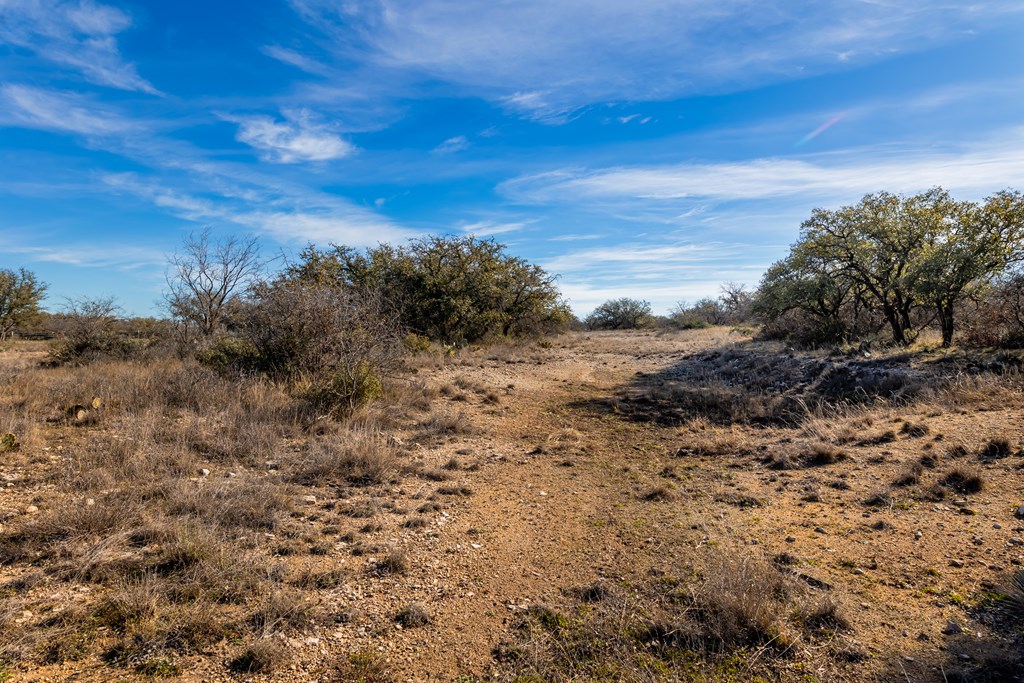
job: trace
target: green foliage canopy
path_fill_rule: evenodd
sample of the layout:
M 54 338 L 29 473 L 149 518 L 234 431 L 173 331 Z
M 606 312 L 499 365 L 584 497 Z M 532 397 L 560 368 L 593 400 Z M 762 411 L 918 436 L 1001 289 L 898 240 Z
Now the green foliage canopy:
M 865 196 L 858 204 L 833 210 L 816 209 L 802 226 L 800 238 L 787 258 L 771 267 L 761 282 L 755 309 L 769 321 L 796 309 L 818 318 L 821 325 L 842 336 L 849 326 L 843 316 L 844 309 L 871 309 L 883 318 L 897 344 L 907 345 L 916 338 L 915 312 L 929 310 L 940 323 L 944 346 L 951 344 L 955 328 L 954 308 L 967 292 L 1003 272 L 1011 264 L 1024 259 L 1024 197 L 1019 192 L 1003 191 L 980 203 L 955 200 L 940 187 L 910 197 L 883 192 Z
M 311 246 L 302 252 L 299 261 L 286 270 L 283 278 L 298 282 L 376 291 L 397 310 L 401 323 L 409 330 L 436 340 L 453 343 L 476 342 L 493 336 L 521 336 L 563 329 L 572 317 L 555 284 L 556 276 L 546 273 L 541 267 L 505 253 L 505 247 L 491 239 L 482 240 L 472 236 L 430 236 L 398 247 L 385 244 L 362 251 L 338 244 L 325 251 Z
M 28 323 L 40 313 L 40 306 L 48 285 L 39 281 L 34 273 L 23 268 L 17 271 L 10 269 L 0 270 L 0 341 L 5 340 L 19 327 Z

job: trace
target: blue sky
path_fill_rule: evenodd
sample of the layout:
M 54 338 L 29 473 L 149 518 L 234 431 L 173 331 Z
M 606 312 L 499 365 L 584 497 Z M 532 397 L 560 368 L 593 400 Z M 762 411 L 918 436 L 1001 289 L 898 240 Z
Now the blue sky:
M 128 313 L 157 313 L 167 257 L 189 232 L 208 225 L 215 233 L 257 235 L 267 255 L 292 254 L 308 242 L 368 245 L 436 233 L 492 235 L 511 250 L 560 274 L 562 290 L 580 315 L 610 297 L 631 296 L 650 300 L 657 311 L 716 292 L 724 280 L 755 285 L 766 266 L 784 255 L 812 207 L 845 205 L 879 189 L 911 193 L 940 183 L 962 198 L 979 199 L 1005 187 L 1024 188 L 1024 2 L 999 0 L 973 3 L 942 0 L 695 0 L 614 2 L 607 0 L 303 0 L 238 3 L 0 0 L 0 267 L 29 267 L 52 285 L 47 307 L 59 310 L 64 297 L 115 295 Z

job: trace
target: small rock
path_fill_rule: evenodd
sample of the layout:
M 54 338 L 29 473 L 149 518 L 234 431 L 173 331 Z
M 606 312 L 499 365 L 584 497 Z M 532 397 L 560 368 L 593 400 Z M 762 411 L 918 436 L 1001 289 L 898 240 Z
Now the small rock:
M 984 543 L 984 539 L 978 536 L 976 536 L 972 538 L 972 542 L 976 545 L 983 545 Z
M 963 628 L 957 623 L 951 620 L 950 620 L 945 627 L 942 632 L 945 635 L 957 635 L 963 633 Z
M 30 505 L 25 508 L 25 513 L 30 514 L 38 513 L 39 509 L 37 506 L 34 505 Z
M 952 505 L 956 506 L 957 507 L 965 507 L 968 503 L 968 501 L 964 499 L 960 499 L 952 501 Z
M 305 495 L 300 497 L 300 502 L 308 504 L 316 504 L 317 500 L 316 496 L 312 495 Z
M 1021 506 L 1018 506 L 1015 512 L 1015 517 L 1019 519 L 1024 519 L 1024 505 L 1019 505 Z
M 923 533 L 921 531 L 917 531 L 914 535 L 915 539 L 920 539 L 923 537 Z
M 787 536 L 784 540 L 788 543 L 793 543 L 797 540 L 795 537 L 791 536 Z
M 951 567 L 960 568 L 965 566 L 964 561 L 957 559 L 951 559 L 949 563 Z
M 865 573 L 862 569 L 858 568 L 853 569 L 853 574 L 858 575 L 862 575 Z
M 228 478 L 235 478 L 237 475 L 237 473 L 229 471 L 228 473 L 227 471 L 225 476 Z
M 95 505 L 95 501 L 93 498 L 89 498 L 85 500 L 85 504 L 87 507 L 91 507 Z
M 199 471 L 200 476 L 203 477 L 208 477 L 210 474 L 210 470 L 206 468 L 201 468 Z
M 1017 537 L 1013 537 L 1008 540 L 1008 544 L 1016 546 L 1024 545 L 1024 540 Z
M 815 527 L 814 531 L 817 533 L 822 534 L 827 534 L 827 532 L 823 527 L 817 526 L 819 527 Z

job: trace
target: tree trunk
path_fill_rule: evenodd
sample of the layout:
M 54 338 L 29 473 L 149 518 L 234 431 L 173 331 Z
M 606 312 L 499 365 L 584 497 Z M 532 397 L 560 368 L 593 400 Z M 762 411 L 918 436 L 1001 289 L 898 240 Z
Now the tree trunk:
M 894 342 L 902 346 L 907 346 L 908 342 L 906 337 L 904 325 L 902 325 L 899 313 L 890 305 L 883 305 L 883 313 L 891 328 Z
M 938 302 L 937 309 L 942 335 L 942 347 L 947 348 L 951 345 L 954 333 L 954 308 L 952 302 Z

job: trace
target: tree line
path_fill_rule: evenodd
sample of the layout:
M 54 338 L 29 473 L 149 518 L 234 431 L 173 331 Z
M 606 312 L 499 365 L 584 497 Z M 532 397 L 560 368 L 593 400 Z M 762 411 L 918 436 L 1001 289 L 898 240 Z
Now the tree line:
M 943 346 L 950 347 L 958 330 L 966 333 L 966 342 L 983 346 L 1024 344 L 1024 276 L 1016 268 L 1024 259 L 1024 194 L 1006 190 L 979 202 L 956 200 L 947 191 L 937 188 L 910 196 L 882 192 L 868 195 L 856 204 L 834 209 L 815 209 L 801 227 L 800 236 L 786 257 L 769 267 L 755 292 L 733 284 L 724 285 L 719 299 L 705 298 L 692 305 L 681 304 L 664 319 L 653 316 L 648 302 L 628 298 L 609 301 L 598 307 L 585 321 L 592 330 L 658 326 L 681 329 L 722 324 L 758 324 L 762 338 L 782 339 L 809 345 L 831 344 L 886 337 L 895 345 L 908 346 L 930 325 L 940 332 Z
M 360 250 L 344 245 L 310 246 L 273 274 L 254 237 L 213 240 L 208 229 L 190 236 L 169 262 L 164 304 L 169 320 L 123 319 L 112 299 L 71 300 L 63 313 L 46 315 L 47 324 L 64 339 L 54 356 L 57 362 L 73 362 L 95 355 L 134 356 L 153 342 L 173 336 L 176 345 L 220 367 L 284 377 L 324 375 L 323 368 L 346 367 L 339 392 L 394 362 L 402 347 L 423 348 L 434 342 L 451 347 L 488 340 L 546 334 L 567 329 L 697 328 L 714 325 L 758 325 L 761 337 L 808 345 L 848 343 L 872 338 L 908 346 L 930 325 L 939 331 L 945 347 L 959 334 L 961 343 L 984 346 L 1024 345 L 1024 276 L 1018 267 L 1024 259 L 1024 194 L 1007 189 L 979 202 L 957 200 L 940 187 L 914 195 L 871 193 L 854 205 L 812 211 L 786 257 L 769 267 L 755 291 L 727 282 L 719 297 L 678 304 L 667 316 L 655 316 L 648 302 L 625 297 L 604 302 L 582 321 L 575 319 L 558 291 L 555 274 L 512 254 L 491 238 L 436 236 Z M 30 270 L 0 270 L 0 341 L 39 322 L 46 286 Z

